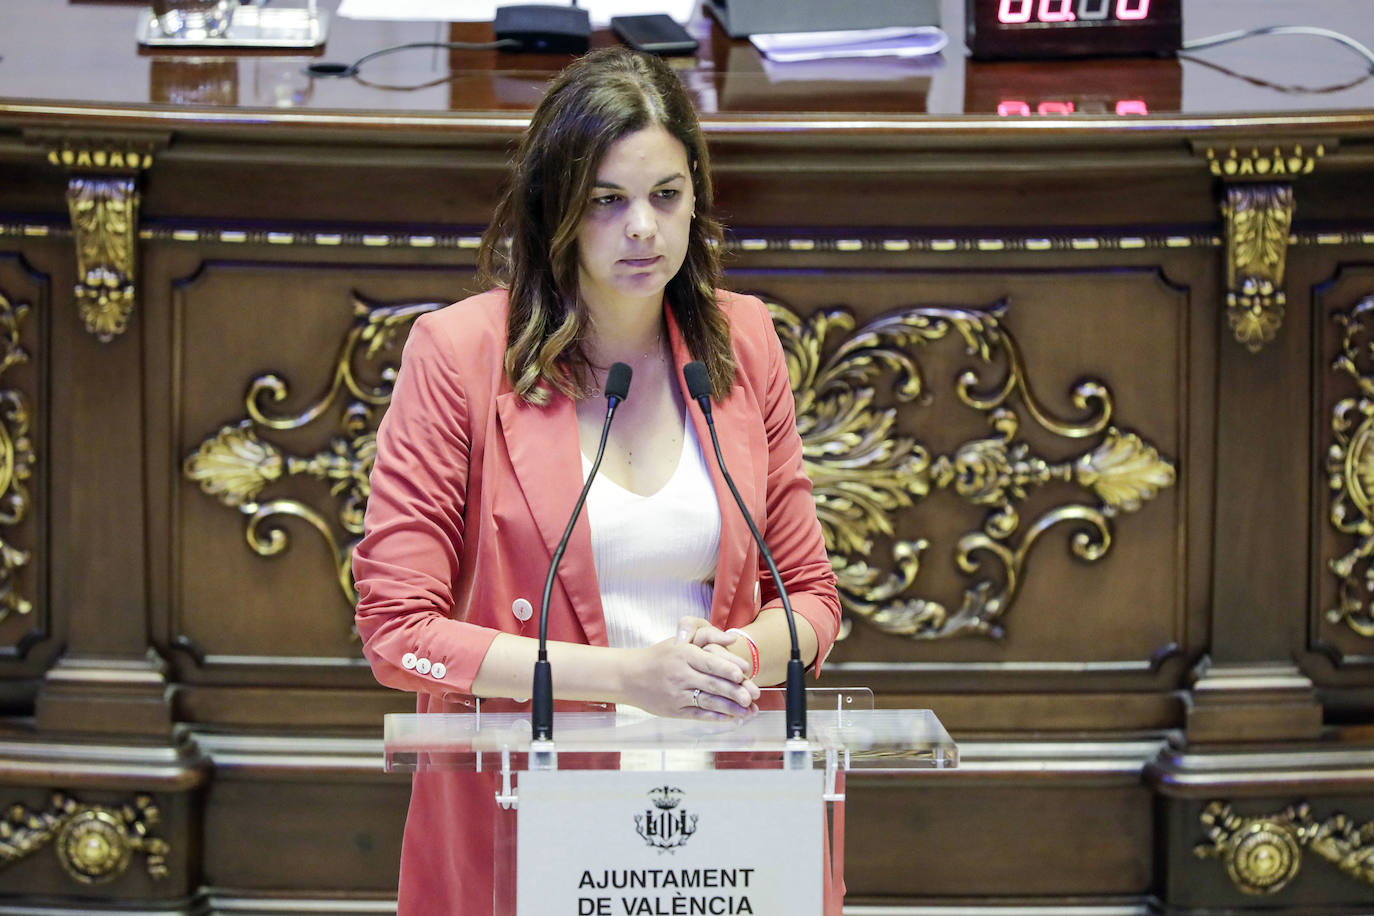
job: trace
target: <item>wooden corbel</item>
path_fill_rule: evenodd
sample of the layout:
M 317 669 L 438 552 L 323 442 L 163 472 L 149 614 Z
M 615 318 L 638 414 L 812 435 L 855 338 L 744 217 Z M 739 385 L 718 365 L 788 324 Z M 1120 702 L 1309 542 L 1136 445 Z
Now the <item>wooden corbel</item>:
M 1285 314 L 1284 274 L 1295 206 L 1294 179 L 1313 172 L 1317 162 L 1336 148 L 1335 140 L 1296 142 L 1239 142 L 1221 145 L 1194 143 L 1194 152 L 1206 160 L 1210 173 L 1222 180 L 1221 212 L 1225 223 L 1227 287 L 1225 301 L 1227 319 L 1237 341 L 1254 354 L 1275 338 Z
M 76 248 L 77 276 L 74 289 L 76 307 L 86 330 L 107 343 L 125 331 L 137 300 L 136 257 L 140 194 L 138 184 L 140 174 L 151 166 L 155 152 L 167 146 L 167 136 L 102 133 L 72 133 L 52 131 L 29 131 L 24 139 L 45 149 L 48 162 L 68 173 L 66 199 Z

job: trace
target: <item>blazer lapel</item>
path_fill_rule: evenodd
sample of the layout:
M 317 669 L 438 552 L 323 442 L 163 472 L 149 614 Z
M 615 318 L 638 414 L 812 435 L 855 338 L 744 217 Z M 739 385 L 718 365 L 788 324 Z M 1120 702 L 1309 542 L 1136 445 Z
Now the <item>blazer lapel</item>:
M 724 629 L 746 570 L 745 566 L 752 553 L 753 539 L 717 463 L 708 426 L 699 406 L 693 401 L 682 377 L 682 369 L 692 358 L 669 309 L 667 322 L 676 365 L 678 380 L 713 482 L 721 515 L 721 532 L 711 614 L 712 623 Z M 757 524 L 762 523 L 757 506 L 754 461 L 766 459 L 766 443 L 753 443 L 749 435 L 756 425 L 757 415 L 751 408 L 741 386 L 737 382 L 725 402 L 712 401 L 712 412 L 724 463 Z
M 584 482 L 576 416 L 572 399 L 556 393 L 551 404 L 541 407 L 524 404 L 514 392 L 507 391 L 497 396 L 498 415 L 513 473 L 546 547 L 550 562 L 566 527 Z M 579 517 L 559 565 L 557 577 L 589 644 L 606 646 L 607 640 L 585 506 Z

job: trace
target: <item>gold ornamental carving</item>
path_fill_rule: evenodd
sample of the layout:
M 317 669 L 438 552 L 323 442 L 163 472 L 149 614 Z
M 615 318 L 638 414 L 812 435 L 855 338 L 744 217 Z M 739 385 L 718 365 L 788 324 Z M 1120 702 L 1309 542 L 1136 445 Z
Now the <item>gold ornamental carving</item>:
M 1374 636 L 1374 608 L 1370 607 L 1374 588 L 1374 482 L 1374 335 L 1374 295 L 1358 301 L 1349 311 L 1332 316 L 1342 331 L 1340 351 L 1330 367 L 1336 374 L 1347 376 L 1355 383 L 1356 393 L 1335 403 L 1331 421 L 1332 441 L 1327 456 L 1328 485 L 1332 495 L 1329 517 L 1335 531 L 1355 539 L 1355 544 L 1346 554 L 1328 561 L 1328 568 L 1340 579 L 1336 605 L 1325 612 L 1330 623 L 1344 623 L 1361 636 Z
M 160 813 L 149 795 L 141 795 L 118 808 L 83 804 L 61 792 L 54 792 L 46 810 L 35 810 L 21 804 L 12 804 L 0 822 L 0 868 L 11 865 L 52 844 L 64 871 L 75 881 L 89 886 L 114 880 L 127 871 L 136 854 L 143 855 L 145 869 L 151 878 L 160 879 L 168 875 L 167 857 L 170 851 L 170 844 L 150 833 L 160 820 Z
M 1046 531 L 1061 524 L 1072 526 L 1069 549 L 1082 560 L 1093 562 L 1110 551 L 1115 517 L 1135 510 L 1175 482 L 1174 464 L 1141 436 L 1112 424 L 1112 393 L 1100 382 L 1084 381 L 1069 395 L 1080 419 L 1059 420 L 1035 397 L 1016 342 L 1003 324 L 1004 304 L 981 310 L 914 308 L 883 317 L 855 332 L 853 316 L 842 310 L 819 312 L 804 322 L 778 302 L 769 305 L 787 355 L 808 473 L 814 483 L 817 508 L 846 609 L 884 632 L 921 640 L 971 634 L 1002 637 L 1002 617 L 1014 601 L 1032 547 Z M 338 350 L 331 379 L 323 392 L 297 413 L 277 414 L 270 409 L 288 398 L 288 382 L 272 374 L 249 383 L 244 417 L 208 435 L 183 463 L 183 474 L 223 505 L 244 514 L 247 545 L 261 557 L 279 556 L 290 543 L 280 521 L 293 517 L 313 527 L 334 558 L 340 595 L 352 606 L 351 552 L 362 530 L 377 424 L 390 396 L 396 370 L 377 361 L 419 315 L 442 306 L 435 302 L 383 305 L 356 299 L 354 323 Z M 897 400 L 914 401 L 927 397 L 925 378 L 911 351 L 943 341 L 963 344 L 979 366 L 962 374 L 955 391 L 961 403 L 983 415 L 990 433 L 941 456 L 896 429 L 896 410 L 877 408 L 872 383 L 882 372 L 897 376 Z M 893 539 L 895 514 L 942 489 L 985 511 L 983 525 L 959 539 L 955 562 L 972 580 L 955 612 L 937 601 L 911 595 L 928 541 Z M 294 455 L 271 440 L 271 432 L 306 428 L 337 408 L 339 433 L 313 455 Z M 1087 440 L 1086 447 L 1067 459 L 1052 462 L 1035 455 L 1018 434 L 1024 422 L 1069 440 Z M 1070 501 L 1023 522 L 1019 506 L 1036 487 L 1070 485 L 1089 499 Z M 328 514 L 291 495 L 267 496 L 301 477 L 326 481 L 337 503 Z M 873 561 L 878 538 L 891 538 L 891 564 Z M 1003 374 L 985 384 L 978 373 L 998 371 Z
M 377 423 L 390 400 L 397 367 L 382 360 L 394 349 L 416 318 L 443 305 L 439 302 L 375 303 L 355 296 L 353 322 L 337 352 L 331 377 L 321 393 L 299 412 L 281 415 L 271 409 L 289 398 L 290 384 L 278 375 L 268 374 L 250 380 L 245 398 L 246 416 L 209 435 L 183 462 L 183 474 L 208 495 L 245 516 L 245 535 L 249 548 L 261 557 L 281 556 L 291 543 L 283 521 L 292 517 L 314 528 L 331 554 L 341 594 L 350 609 L 356 602 L 351 569 L 352 550 L 363 532 L 363 518 L 370 489 L 369 476 L 375 457 Z M 337 431 L 319 451 L 307 456 L 293 454 L 264 437 L 271 432 L 302 429 L 309 426 L 337 408 Z M 268 497 L 265 491 L 282 489 L 297 477 L 326 482 L 335 504 L 327 513 L 288 493 Z
M 1224 242 L 1219 234 L 1202 232 L 1123 235 L 1106 233 L 1038 234 L 1006 234 L 951 237 L 889 234 L 848 237 L 837 233 L 799 235 L 784 233 L 729 239 L 726 250 L 732 252 L 821 252 L 847 256 L 928 252 L 941 253 L 997 254 L 1016 252 L 1045 255 L 1063 252 L 1165 250 L 1219 248 Z M 194 223 L 159 220 L 157 225 L 140 227 L 140 240 L 181 245 L 223 244 L 247 247 L 261 246 L 339 249 L 345 248 L 466 250 L 474 251 L 480 247 L 480 236 L 464 233 L 371 232 L 350 226 L 305 229 L 289 226 L 253 225 L 207 227 Z M 0 225 L 0 236 L 30 227 Z M 1358 231 L 1347 231 L 1352 244 L 1366 244 Z M 47 231 L 47 227 L 31 227 L 38 231 Z
M 155 148 L 165 145 L 167 139 L 115 134 L 104 136 L 71 136 L 42 131 L 28 131 L 28 139 L 47 148 L 47 162 L 68 172 L 66 199 L 76 251 L 77 275 L 74 292 L 77 308 L 85 329 L 105 343 L 126 331 L 136 299 L 135 268 L 139 202 L 138 175 L 152 165 Z
M 1279 176 L 1285 177 L 1311 174 L 1315 169 L 1317 161 L 1326 156 L 1327 144 L 1318 142 L 1308 144 L 1232 146 L 1227 148 L 1207 147 L 1203 152 L 1212 175 L 1228 180 L 1269 180 Z
M 74 176 L 69 181 L 66 197 L 76 244 L 78 280 L 75 289 L 76 303 L 85 328 L 104 343 L 126 331 L 135 300 L 135 246 L 139 199 L 134 179 L 127 177 Z
M 1201 858 L 1217 858 L 1223 863 L 1232 882 L 1243 893 L 1258 896 L 1275 894 L 1287 887 L 1300 872 L 1303 850 L 1309 850 L 1350 878 L 1366 884 L 1374 884 L 1374 822 L 1357 826 L 1347 815 L 1338 812 L 1320 822 L 1313 819 L 1309 805 L 1302 803 L 1289 807 L 1278 813 L 1261 817 L 1246 817 L 1235 814 L 1230 804 L 1214 800 L 1201 811 L 1200 819 L 1206 831 L 1207 841 L 1194 847 L 1194 853 Z
M 125 145 L 114 143 L 102 144 L 64 143 L 49 150 L 48 161 L 54 165 L 72 169 L 119 172 L 146 170 L 152 164 L 153 154 L 150 147 L 135 144 Z
M 1287 253 L 1294 209 L 1294 194 L 1291 184 L 1237 184 L 1226 187 L 1222 210 L 1226 226 L 1227 283 L 1226 305 L 1228 322 L 1237 341 L 1254 354 L 1273 340 L 1284 318 L 1287 297 L 1283 289 Z
M 1227 280 L 1226 317 L 1237 341 L 1254 354 L 1274 339 L 1285 317 L 1286 297 L 1283 291 L 1287 249 L 1290 243 L 1294 208 L 1293 180 L 1314 172 L 1318 162 L 1336 147 L 1335 140 L 1322 141 L 1238 144 L 1220 147 L 1195 144 L 1194 151 L 1205 158 L 1210 173 L 1224 182 L 1221 208 L 1225 223 Z
M 36 460 L 33 441 L 30 435 L 31 414 L 27 397 L 18 389 L 0 388 L 0 528 L 15 527 L 26 518 L 31 504 L 28 486 Z M 0 538 L 0 623 L 13 614 L 29 614 L 34 606 L 18 589 L 17 575 L 31 561 L 31 554 Z M 20 344 L 21 329 L 30 309 L 26 303 L 13 303 L 0 292 L 0 377 L 12 367 L 28 362 L 29 355 Z
M 922 640 L 971 635 L 1000 639 L 1004 634 L 1003 618 L 1017 596 L 1032 548 L 1049 529 L 1068 525 L 1070 553 L 1088 563 L 1110 552 L 1116 516 L 1134 511 L 1176 482 L 1175 465 L 1141 436 L 1114 424 L 1112 391 L 1098 380 L 1083 380 L 1069 393 L 1076 419 L 1059 419 L 1035 394 L 1017 341 L 1005 324 L 1006 303 L 982 309 L 915 307 L 892 312 L 856 329 L 852 313 L 839 308 L 817 312 L 804 320 L 777 301 L 768 304 L 786 355 L 808 475 L 813 483 L 817 510 L 846 611 L 887 634 Z M 953 392 L 961 404 L 983 416 L 989 434 L 938 455 L 914 436 L 897 431 L 897 408 L 878 406 L 875 386 L 881 375 L 890 376 L 896 402 L 923 405 L 933 396 L 917 353 L 942 343 L 959 345 L 974 365 L 960 373 Z M 945 491 L 984 511 L 980 528 L 962 534 L 954 548 L 954 562 L 967 583 L 957 608 L 912 593 L 929 539 L 896 537 L 896 513 L 910 509 L 937 491 Z M 1027 424 L 1066 440 L 1086 443 L 1077 456 L 1055 461 L 1036 455 L 1020 431 Z M 1031 518 L 1022 519 L 1022 506 L 1033 491 L 1048 487 L 1067 488 L 1075 495 Z M 890 542 L 890 560 L 885 563 L 876 550 L 879 538 Z

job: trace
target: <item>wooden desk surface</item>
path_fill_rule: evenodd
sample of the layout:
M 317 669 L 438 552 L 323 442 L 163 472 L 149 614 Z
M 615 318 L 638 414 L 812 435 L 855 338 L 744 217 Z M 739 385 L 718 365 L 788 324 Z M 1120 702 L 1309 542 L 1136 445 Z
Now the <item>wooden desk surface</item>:
M 349 62 L 382 47 L 408 42 L 488 39 L 490 25 L 359 21 L 332 16 L 327 46 L 315 58 L 235 53 L 217 57 L 152 54 L 135 43 L 136 26 L 146 4 L 7 0 L 0 44 L 0 118 L 61 119 L 95 114 L 142 123 L 326 124 L 344 118 L 424 127 L 458 122 L 507 130 L 520 123 L 550 75 L 567 61 L 563 56 L 417 50 L 370 61 L 359 79 L 311 79 L 301 69 L 311 59 Z M 809 127 L 850 124 L 861 114 L 937 130 L 955 117 L 957 130 L 1033 127 L 1045 117 L 998 118 L 998 103 L 1027 95 L 1033 112 L 1039 100 L 1074 100 L 1074 117 L 1050 119 L 1066 126 L 1139 127 L 1140 115 L 1116 116 L 1116 100 L 1144 100 L 1152 125 L 1236 115 L 1286 122 L 1374 110 L 1374 84 L 1369 65 L 1351 50 L 1315 37 L 1260 37 L 1171 59 L 1073 63 L 978 63 L 965 60 L 962 0 L 944 0 L 943 20 L 952 42 L 940 57 L 925 62 L 869 61 L 766 67 L 747 41 L 731 41 L 703 14 L 690 26 L 703 42 L 698 56 L 678 63 L 711 130 L 775 119 L 783 129 L 800 119 Z M 1185 1 L 1185 40 L 1260 25 L 1299 24 L 1327 27 L 1374 46 L 1374 24 L 1365 0 L 1275 0 L 1261 4 L 1240 0 Z M 507 112 L 515 119 L 473 118 L 473 114 Z M 594 45 L 616 41 L 604 30 L 596 32 Z M 334 10 L 338 0 L 322 0 L 322 9 Z

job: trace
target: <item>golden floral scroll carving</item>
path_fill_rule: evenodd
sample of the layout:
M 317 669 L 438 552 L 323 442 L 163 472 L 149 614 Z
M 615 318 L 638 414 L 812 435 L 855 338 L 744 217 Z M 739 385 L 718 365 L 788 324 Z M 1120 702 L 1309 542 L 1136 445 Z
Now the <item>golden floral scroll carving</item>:
M 167 857 L 171 849 L 167 842 L 150 834 L 150 829 L 158 824 L 161 814 L 150 796 L 142 795 L 117 808 L 83 804 L 60 792 L 53 792 L 47 810 L 36 810 L 17 803 L 10 806 L 0 821 L 0 868 L 11 865 L 37 852 L 51 843 L 65 872 L 76 882 L 91 885 L 109 882 L 126 872 L 136 852 L 145 856 L 145 870 L 154 880 L 168 876 Z
M 76 249 L 77 271 L 75 298 L 79 314 L 87 331 L 106 343 L 126 330 L 137 298 L 135 278 L 140 197 L 137 185 L 138 175 L 152 165 L 154 151 L 169 142 L 166 136 L 112 132 L 95 135 L 72 135 L 62 131 L 35 129 L 23 132 L 30 142 L 46 147 L 48 163 L 69 173 L 66 198 Z
M 1217 858 L 1226 866 L 1228 876 L 1239 890 L 1249 895 L 1264 896 L 1277 893 L 1290 884 L 1300 871 L 1303 850 L 1310 850 L 1348 877 L 1366 884 L 1374 884 L 1374 822 L 1358 826 L 1347 815 L 1338 812 L 1320 822 L 1314 821 L 1308 804 L 1300 803 L 1275 814 L 1259 817 L 1246 817 L 1235 814 L 1230 804 L 1213 800 L 1199 815 L 1207 833 L 1207 842 L 1196 845 L 1193 852 L 1200 858 Z
M 1331 426 L 1333 441 L 1327 455 L 1328 486 L 1332 494 L 1329 519 L 1336 531 L 1357 541 L 1343 556 L 1328 560 L 1328 567 L 1340 580 L 1336 605 L 1325 612 L 1331 623 L 1344 623 L 1361 636 L 1374 636 L 1374 613 L 1369 600 L 1374 584 L 1374 482 L 1374 338 L 1370 338 L 1374 327 L 1374 295 L 1357 302 L 1348 312 L 1336 314 L 1333 319 L 1342 330 L 1340 349 L 1330 368 L 1338 374 L 1349 376 L 1355 383 L 1357 395 L 1341 398 L 1333 407 Z
M 1240 184 L 1226 187 L 1222 210 L 1226 225 L 1227 255 L 1227 318 L 1235 338 L 1251 352 L 1257 352 L 1274 339 L 1285 315 L 1286 297 L 1283 287 L 1287 252 L 1295 204 L 1292 186 L 1279 184 Z
M 1219 147 L 1195 144 L 1195 151 L 1205 157 L 1210 173 L 1224 182 L 1221 209 L 1225 221 L 1227 285 L 1226 314 L 1236 340 L 1254 354 L 1275 338 L 1285 316 L 1286 296 L 1283 287 L 1295 202 L 1292 182 L 1300 176 L 1314 173 L 1317 163 L 1338 146 L 1334 139 L 1298 142 L 1252 142 Z
M 183 461 L 183 473 L 209 495 L 245 516 L 245 537 L 250 548 L 261 557 L 279 556 L 290 546 L 290 536 L 281 523 L 286 517 L 302 520 L 317 532 L 332 556 L 340 590 L 350 609 L 356 601 L 351 569 L 352 549 L 363 532 L 363 519 L 370 488 L 368 480 L 375 456 L 377 422 L 390 399 L 397 367 L 380 362 L 418 316 L 443 306 L 438 302 L 412 302 L 382 305 L 354 296 L 354 320 L 338 350 L 329 382 L 303 410 L 292 414 L 274 414 L 272 407 L 289 399 L 290 383 L 274 373 L 251 379 L 245 399 L 246 416 L 209 436 Z M 306 428 L 335 408 L 338 412 L 337 433 L 313 456 L 293 455 L 259 433 Z M 264 491 L 302 476 L 326 482 L 336 505 L 327 513 L 288 493 L 264 500 Z
M 982 309 L 919 307 L 900 309 L 856 329 L 854 315 L 842 308 L 819 311 L 804 320 L 776 300 L 768 304 L 785 351 L 808 475 L 812 478 L 818 514 L 846 611 L 886 633 L 917 640 L 976 635 L 998 639 L 1004 635 L 1004 616 L 1016 598 L 1032 548 L 1045 532 L 1061 524 L 1071 526 L 1070 551 L 1083 561 L 1094 562 L 1111 550 L 1114 517 L 1133 511 L 1176 482 L 1175 466 L 1139 435 L 1114 425 L 1112 392 L 1098 380 L 1083 380 L 1069 394 L 1078 418 L 1057 418 L 1035 394 L 1016 340 L 1005 325 L 1006 303 Z M 959 343 L 976 366 L 960 373 L 954 391 L 961 404 L 983 415 L 990 433 L 938 456 L 913 436 L 897 431 L 898 409 L 878 406 L 875 382 L 891 375 L 893 396 L 900 405 L 929 400 L 927 377 L 915 354 L 943 342 Z M 912 593 L 929 540 L 896 538 L 894 516 L 942 489 L 985 511 L 980 529 L 964 533 L 955 547 L 955 563 L 968 582 L 957 608 Z M 1056 463 L 1034 454 L 1019 432 L 1027 421 L 1059 438 L 1091 441 L 1078 456 Z M 1032 491 L 1054 483 L 1075 486 L 1091 501 L 1069 501 L 1023 521 L 1020 508 Z M 877 558 L 876 541 L 890 540 L 890 564 Z
M 1139 435 L 1112 424 L 1112 393 L 1098 381 L 1084 381 L 1070 394 L 1079 419 L 1060 420 L 1035 396 L 1017 344 L 1004 325 L 1005 304 L 985 309 L 911 308 L 887 315 L 855 331 L 853 316 L 841 309 L 818 312 L 804 321 L 776 301 L 769 306 L 787 357 L 808 473 L 815 484 L 816 505 L 846 609 L 884 632 L 922 640 L 970 634 L 1002 637 L 1002 617 L 1014 601 L 1032 547 L 1045 532 L 1060 524 L 1071 525 L 1070 551 L 1089 563 L 1108 553 L 1116 515 L 1134 511 L 1175 482 L 1174 465 Z M 352 606 L 351 550 L 361 532 L 380 410 L 389 402 L 394 368 L 372 367 L 379 384 L 363 384 L 357 373 L 419 316 L 440 303 L 375 304 L 358 299 L 354 324 L 341 347 L 327 389 L 296 414 L 277 415 L 269 408 L 288 399 L 288 382 L 272 374 L 252 380 L 245 401 L 247 416 L 210 434 L 184 462 L 183 472 L 207 494 L 245 515 L 248 545 L 261 556 L 275 556 L 288 547 L 287 533 L 277 523 L 284 515 L 301 519 L 317 531 L 333 555 L 343 596 Z M 978 365 L 962 373 L 955 388 L 960 402 L 984 416 L 990 433 L 941 456 L 896 429 L 897 410 L 876 407 L 873 383 L 881 374 L 895 375 L 897 400 L 910 403 L 926 396 L 927 384 L 913 351 L 947 340 L 961 342 Z M 987 511 L 982 526 L 959 539 L 955 563 L 972 580 L 955 612 L 937 601 L 910 595 L 928 541 L 893 539 L 895 514 L 944 489 Z M 294 456 L 266 439 L 267 432 L 302 428 L 341 405 L 340 433 L 313 456 Z M 333 518 L 290 496 L 264 500 L 263 493 L 297 476 L 326 480 L 338 502 Z M 1025 421 L 1068 440 L 1091 440 L 1076 456 L 1055 463 L 1034 455 L 1018 434 Z M 1092 500 L 1060 505 L 1023 523 L 1019 507 L 1032 490 L 1054 483 L 1074 485 Z M 872 561 L 877 538 L 892 538 L 890 566 Z M 979 374 L 1003 369 L 989 384 Z
M 33 441 L 29 433 L 32 418 L 28 400 L 17 388 L 0 389 L 0 527 L 15 527 L 26 518 L 30 505 L 28 485 L 36 460 Z M 12 613 L 25 614 L 31 613 L 33 605 L 17 588 L 16 576 L 31 561 L 31 554 L 0 538 L 0 623 Z M 22 303 L 13 303 L 0 292 L 0 377 L 12 367 L 28 362 L 29 355 L 20 344 L 22 326 L 29 313 L 29 305 Z
M 134 178 L 122 176 L 77 176 L 69 178 L 66 199 L 76 243 L 78 281 L 75 287 L 77 306 L 86 330 L 103 342 L 108 342 L 126 330 L 135 302 L 135 262 L 139 196 Z

